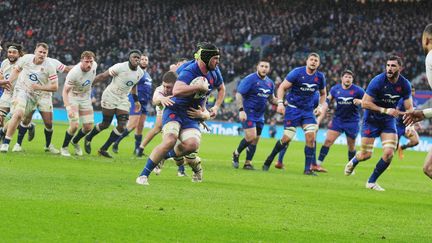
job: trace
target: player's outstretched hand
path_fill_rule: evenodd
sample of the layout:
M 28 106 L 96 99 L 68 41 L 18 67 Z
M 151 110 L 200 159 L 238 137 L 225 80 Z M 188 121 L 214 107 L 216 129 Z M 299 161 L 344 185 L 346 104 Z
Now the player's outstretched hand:
M 161 104 L 166 107 L 168 106 L 172 106 L 175 102 L 172 100 L 171 99 L 172 96 L 167 96 L 169 97 L 161 97 L 160 100 Z
M 11 84 L 9 80 L 0 80 L 0 87 L 5 88 L 3 89 L 10 90 L 11 88 Z
M 198 109 L 196 109 L 192 108 L 192 107 L 187 110 L 187 115 L 191 118 L 197 119 L 208 120 L 210 117 L 210 112 L 206 109 L 202 109 L 199 105 Z
M 421 121 L 425 119 L 424 112 L 423 114 L 422 110 L 413 110 L 415 111 L 410 111 L 405 113 L 403 117 L 403 121 L 406 126 L 409 126 L 417 122 Z
M 219 107 L 218 106 L 215 106 L 211 107 L 209 111 L 210 111 L 210 118 L 213 119 L 215 118 L 218 112 Z
M 400 115 L 404 114 L 402 113 L 401 113 L 397 110 L 393 108 L 389 108 L 386 110 L 386 114 L 392 116 L 396 118 L 397 117 Z

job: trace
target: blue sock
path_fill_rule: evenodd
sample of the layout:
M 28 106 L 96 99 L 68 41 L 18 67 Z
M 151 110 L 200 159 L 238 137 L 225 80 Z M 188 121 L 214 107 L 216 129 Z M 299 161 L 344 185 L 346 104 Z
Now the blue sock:
M 348 151 L 348 159 L 351 160 L 356 154 L 356 150 L 352 151 Z
M 136 151 L 139 147 L 141 143 L 142 139 L 142 135 L 136 135 L 135 133 L 135 149 Z
M 5 137 L 3 141 L 3 144 L 10 144 L 11 139 L 6 137 Z
M 172 150 L 171 150 L 166 154 L 165 159 L 174 158 L 172 157 L 177 157 L 176 153 L 175 152 L 173 148 Z
M 115 142 L 115 143 L 119 144 L 123 138 L 129 135 L 130 131 L 126 128 L 124 132 L 119 136 Z
M 271 153 L 267 158 L 264 164 L 268 166 L 270 166 L 276 155 L 277 154 L 284 148 L 288 146 L 288 144 L 283 144 L 281 140 L 278 140 L 275 145 Z
M 322 146 L 320 150 L 320 152 L 318 160 L 322 162 L 323 162 L 328 153 L 329 149 L 330 148 L 326 146 Z
M 46 147 L 49 147 L 50 146 L 53 132 L 53 129 L 52 128 L 50 129 L 45 128 L 44 131 L 46 142 Z
M 108 139 L 105 143 L 101 148 L 101 150 L 107 151 L 109 147 L 110 147 L 112 143 L 116 141 L 120 135 L 119 136 L 116 132 L 116 129 L 114 129 L 111 133 Z
M 354 156 L 350 161 L 352 162 L 354 166 L 357 166 L 360 161 Z
M 66 129 L 64 141 L 62 147 L 63 148 L 67 148 L 69 144 L 71 139 L 72 139 L 73 135 L 69 134 L 69 133 Z
M 241 153 L 250 143 L 248 142 L 243 138 L 240 142 L 236 151 L 237 151 L 238 154 L 242 154 Z
M 305 156 L 305 171 L 308 170 L 310 170 L 311 165 L 314 163 L 315 157 L 315 147 L 311 147 L 305 146 L 304 150 Z
M 284 156 L 286 152 L 289 145 L 288 143 L 287 146 L 286 146 L 279 152 L 278 161 L 278 162 L 283 163 Z
M 93 129 L 88 134 L 85 138 L 87 141 L 92 141 L 93 137 L 97 135 L 99 132 L 100 134 L 99 124 L 98 124 L 96 125 L 95 125 Z
M 86 135 L 86 133 L 84 133 L 83 129 L 79 129 L 79 131 L 78 132 L 72 140 L 73 143 L 76 144 L 80 141 L 80 139 Z
M 246 160 L 247 160 L 251 161 L 255 153 L 257 145 L 251 144 L 249 144 L 246 152 Z
M 148 177 L 153 170 L 156 166 L 153 161 L 149 158 L 148 159 L 146 165 L 140 175 L 141 176 L 145 175 L 146 176 Z
M 19 124 L 18 131 L 17 143 L 20 145 L 22 145 L 22 142 L 25 135 L 28 129 L 28 127 L 25 127 L 21 125 L 23 124 Z
M 185 168 L 184 165 L 180 165 L 179 167 L 178 165 L 178 172 L 185 172 Z
M 376 166 L 368 181 L 369 183 L 373 183 L 376 182 L 380 175 L 387 169 L 390 164 L 386 162 L 381 158 L 376 165 Z

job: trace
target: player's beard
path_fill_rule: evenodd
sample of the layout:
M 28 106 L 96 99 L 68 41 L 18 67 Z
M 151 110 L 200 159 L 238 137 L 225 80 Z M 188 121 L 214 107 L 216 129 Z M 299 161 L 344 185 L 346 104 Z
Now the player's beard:
M 343 86 L 346 88 L 348 88 L 352 85 L 348 83 L 347 83 L 343 83 Z
M 139 64 L 140 68 L 144 70 L 149 66 L 147 64 L 143 65 Z
M 396 78 L 399 74 L 399 71 L 396 71 L 392 73 L 386 72 L 386 74 L 388 79 L 395 79 L 395 76 Z
M 8 57 L 8 59 L 10 62 L 11 63 L 15 63 L 16 62 L 18 58 L 14 57 Z

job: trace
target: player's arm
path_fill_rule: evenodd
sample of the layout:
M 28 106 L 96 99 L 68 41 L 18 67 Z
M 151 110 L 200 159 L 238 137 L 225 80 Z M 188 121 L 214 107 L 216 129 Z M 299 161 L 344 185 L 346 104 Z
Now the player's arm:
M 236 103 L 239 113 L 239 119 L 242 123 L 243 122 L 247 120 L 247 115 L 245 111 L 244 110 L 243 97 L 241 93 L 237 92 L 236 93 L 235 97 L 236 99 Z
M 70 66 L 65 66 L 64 70 L 62 71 L 65 73 L 69 73 L 69 71 L 75 66 L 73 65 L 68 65 Z
M 66 80 L 62 91 L 62 96 L 64 105 L 67 109 L 70 105 L 69 98 L 69 93 L 72 91 L 73 87 L 73 86 L 69 84 L 72 81 Z
M 153 95 L 152 102 L 153 105 L 156 106 L 162 105 L 166 107 L 167 106 L 172 106 L 175 102 L 172 100 L 171 99 L 172 96 L 165 96 L 162 94 L 157 90 L 156 90 Z
M 224 83 L 222 83 L 218 88 L 218 93 L 216 98 L 215 105 L 214 106 L 210 108 L 210 115 L 213 119 L 216 116 L 218 111 L 224 100 L 226 92 L 226 89 Z
M 174 85 L 173 90 L 173 96 L 180 97 L 186 97 L 194 94 L 198 92 L 206 92 L 209 90 L 206 82 L 204 82 L 200 85 L 189 85 L 182 81 L 177 80 Z
M 320 94 L 320 97 L 318 107 L 315 109 L 314 114 L 319 117 L 321 114 L 325 113 L 325 112 L 327 108 L 327 103 L 326 101 L 327 95 L 325 87 L 324 89 L 319 90 Z
M 204 105 L 200 106 L 197 108 L 199 109 L 189 108 L 187 111 L 188 116 L 191 118 L 202 120 L 206 120 L 210 119 L 210 112 L 206 109 Z
M 278 101 L 277 97 L 273 94 L 272 95 L 268 97 L 268 101 L 272 104 L 274 105 L 278 105 Z
M 285 79 L 280 85 L 277 91 L 277 112 L 283 114 L 284 114 L 285 109 L 284 102 L 284 97 L 287 90 L 292 87 L 292 83 Z
M 363 109 L 367 109 L 373 111 L 378 112 L 396 117 L 400 114 L 399 113 L 396 109 L 392 108 L 386 108 L 378 106 L 374 103 L 374 98 L 369 95 L 366 93 L 365 93 L 362 100 L 362 107 Z
M 12 85 L 18 77 L 20 72 L 22 71 L 22 68 L 18 66 L 15 66 L 12 70 L 8 80 L 5 80 L 4 84 L 2 86 L 6 88 L 6 89 L 10 89 Z
M 36 90 L 50 92 L 56 92 L 58 89 L 58 79 L 56 74 L 54 79 L 54 76 L 52 80 L 50 78 L 50 83 L 46 85 L 34 84 L 32 86 L 33 90 Z
M 130 94 L 131 93 L 133 101 L 134 101 L 135 108 L 135 112 L 137 112 L 141 109 L 141 105 L 139 101 L 137 89 L 136 84 L 132 87 Z
M 93 82 L 93 85 L 99 82 L 101 82 L 107 80 L 111 75 L 109 71 L 110 70 L 106 70 L 106 71 L 97 75 L 96 76 Z

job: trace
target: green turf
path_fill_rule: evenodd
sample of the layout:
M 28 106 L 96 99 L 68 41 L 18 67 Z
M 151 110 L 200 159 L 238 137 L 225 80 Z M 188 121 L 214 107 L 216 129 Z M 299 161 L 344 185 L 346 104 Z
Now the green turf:
M 25 152 L 19 154 L 11 153 L 0 155 L 0 242 L 226 242 L 335 242 L 373 242 L 387 240 L 394 242 L 431 242 L 431 181 L 424 176 L 421 168 L 426 153 L 406 152 L 404 161 L 395 158 L 393 164 L 380 179 L 380 184 L 388 191 L 380 192 L 365 189 L 364 184 L 378 160 L 381 150 L 376 149 L 373 158 L 359 165 L 354 176 L 345 178 L 343 171 L 347 155 L 346 147 L 340 146 L 332 147 L 325 163 L 330 173 L 312 177 L 302 175 L 303 157 L 303 143 L 292 143 L 286 154 L 286 170 L 276 170 L 273 166 L 269 172 L 236 170 L 231 167 L 231 153 L 240 141 L 240 137 L 204 136 L 200 155 L 203 159 L 204 173 L 204 183 L 191 183 L 189 167 L 187 178 L 177 177 L 174 162 L 167 161 L 161 175 L 150 177 L 150 186 L 145 187 L 135 184 L 135 179 L 147 160 L 132 157 L 133 136 L 127 137 L 120 146 L 121 152 L 112 160 L 101 158 L 96 155 L 68 158 L 43 153 L 44 139 L 42 125 L 38 125 L 35 141 L 31 142 L 24 141 Z M 254 162 L 259 169 L 263 161 L 274 145 L 275 140 L 264 139 L 259 143 Z M 60 147 L 67 126 L 56 124 L 53 142 Z M 110 131 L 105 131 L 94 139 L 93 146 L 94 150 L 104 142 Z M 158 136 L 151 147 L 161 141 Z

